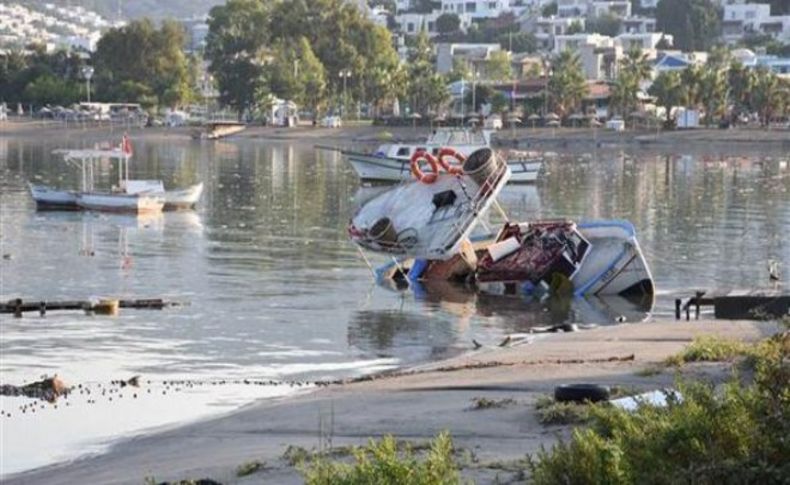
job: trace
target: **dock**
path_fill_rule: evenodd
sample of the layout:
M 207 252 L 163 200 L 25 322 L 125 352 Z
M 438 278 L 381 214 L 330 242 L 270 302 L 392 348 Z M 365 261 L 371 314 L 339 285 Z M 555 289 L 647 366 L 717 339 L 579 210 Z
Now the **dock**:
M 80 300 L 64 301 L 23 301 L 20 297 L 0 304 L 0 314 L 12 314 L 20 318 L 24 313 L 36 312 L 43 316 L 49 311 L 84 311 L 89 313 L 106 314 L 117 314 L 120 308 L 139 309 L 161 310 L 167 307 L 179 306 L 183 303 L 175 302 L 169 302 L 162 299 L 136 299 L 130 300 L 104 299 L 97 301 Z
M 686 320 L 690 320 L 691 311 L 692 307 L 695 312 L 695 318 L 699 319 L 702 306 L 712 306 L 714 311 L 714 318 L 719 319 L 744 320 L 763 320 L 781 318 L 790 315 L 790 294 L 784 294 L 777 290 L 730 290 L 720 291 L 697 291 L 694 296 L 689 298 L 684 305 L 681 297 L 675 300 L 675 317 L 680 320 L 684 311 Z

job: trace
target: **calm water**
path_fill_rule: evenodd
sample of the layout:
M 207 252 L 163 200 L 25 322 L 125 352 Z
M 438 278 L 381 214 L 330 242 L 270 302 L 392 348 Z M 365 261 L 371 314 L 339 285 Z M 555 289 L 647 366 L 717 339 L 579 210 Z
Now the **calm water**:
M 345 377 L 439 358 L 470 349 L 470 339 L 493 344 L 506 333 L 525 331 L 532 325 L 571 321 L 609 323 L 622 314 L 635 322 L 651 314 L 671 315 L 673 292 L 707 288 L 768 286 L 767 260 L 790 261 L 790 247 L 783 236 L 790 231 L 790 168 L 787 153 L 624 153 L 611 151 L 552 157 L 538 186 L 507 186 L 500 200 L 511 217 L 625 218 L 633 222 L 660 292 L 654 308 L 635 308 L 621 300 L 536 303 L 517 298 L 480 296 L 449 286 L 401 293 L 373 285 L 369 270 L 346 237 L 346 224 L 359 203 L 382 189 L 360 186 L 353 172 L 336 152 L 314 151 L 307 145 L 253 141 L 203 143 L 186 140 L 136 141 L 132 178 L 162 178 L 170 188 L 204 181 L 207 187 L 197 211 L 142 218 L 85 213 L 36 212 L 25 187 L 28 180 L 67 188 L 78 186 L 78 172 L 50 154 L 54 148 L 80 148 L 101 140 L 60 139 L 33 142 L 0 137 L 0 252 L 11 257 L 0 261 L 0 300 L 18 297 L 38 300 L 83 299 L 107 296 L 126 298 L 161 298 L 185 302 L 188 306 L 160 311 L 125 310 L 115 318 L 61 313 L 15 319 L 3 315 L 0 325 L 0 370 L 2 383 L 21 384 L 51 373 L 93 388 L 93 396 L 74 395 L 66 402 L 20 413 L 21 398 L 0 398 L 2 442 L 1 475 L 96 451 L 119 434 L 179 423 L 234 408 L 253 399 L 296 392 L 288 386 L 254 386 L 232 383 L 245 378 L 287 380 Z M 138 374 L 151 381 L 138 390 L 102 397 L 100 385 Z M 102 164 L 98 177 L 107 186 L 118 177 L 111 166 Z M 177 389 L 163 382 L 174 378 L 206 383 Z

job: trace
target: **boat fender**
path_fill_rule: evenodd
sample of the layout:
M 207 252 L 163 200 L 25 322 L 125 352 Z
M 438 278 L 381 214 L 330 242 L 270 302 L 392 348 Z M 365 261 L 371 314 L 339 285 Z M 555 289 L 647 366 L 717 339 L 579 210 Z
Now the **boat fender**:
M 462 175 L 464 172 L 462 166 L 452 165 L 444 158 L 449 157 L 453 157 L 460 165 L 467 159 L 464 155 L 449 147 L 444 147 L 439 150 L 438 155 L 438 161 L 441 167 L 447 172 L 454 175 Z
M 408 279 L 412 282 L 418 281 L 422 276 L 429 265 L 428 261 L 424 259 L 415 259 L 414 262 L 408 272 Z
M 500 260 L 516 251 L 522 246 L 516 237 L 510 237 L 502 241 L 492 244 L 487 247 L 488 252 L 491 257 L 493 262 L 495 263 Z
M 412 156 L 410 162 L 410 168 L 413 175 L 420 182 L 427 184 L 435 183 L 438 178 L 439 166 L 437 159 L 429 153 L 424 151 L 417 151 Z M 420 161 L 425 161 L 429 164 L 432 173 L 424 173 L 420 167 Z

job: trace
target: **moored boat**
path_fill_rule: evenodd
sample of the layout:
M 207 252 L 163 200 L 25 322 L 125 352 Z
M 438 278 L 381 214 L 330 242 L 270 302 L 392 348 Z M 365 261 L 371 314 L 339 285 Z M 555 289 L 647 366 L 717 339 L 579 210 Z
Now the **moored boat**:
M 77 203 L 77 192 L 73 191 L 61 190 L 54 189 L 43 185 L 28 184 L 31 195 L 35 202 L 38 210 L 79 210 Z
M 203 182 L 180 190 L 166 191 L 162 180 L 139 180 L 129 179 L 128 169 L 133 147 L 125 135 L 121 147 L 102 149 L 70 150 L 56 150 L 55 153 L 62 154 L 66 162 L 75 166 L 81 170 L 82 187 L 80 191 L 72 191 L 60 190 L 40 185 L 29 184 L 31 195 L 39 210 L 56 209 L 64 209 L 77 210 L 82 209 L 119 212 L 146 213 L 165 210 L 193 209 L 203 192 Z M 119 160 L 118 171 L 118 185 L 106 191 L 96 191 L 94 185 L 94 162 L 101 159 Z
M 491 147 L 491 131 L 453 128 L 439 128 L 432 133 L 424 143 L 391 143 L 380 145 L 373 153 L 345 150 L 341 152 L 361 179 L 369 181 L 401 181 L 410 179 L 410 159 L 418 152 L 425 152 L 436 157 L 443 148 L 450 148 L 465 158 L 478 149 Z M 506 162 L 510 169 L 512 183 L 530 183 L 536 180 L 542 166 L 542 160 L 535 158 L 528 159 L 517 155 L 514 159 L 507 158 Z
M 178 190 L 166 191 L 164 193 L 164 197 L 165 201 L 163 210 L 185 210 L 194 208 L 202 195 L 204 185 L 202 182 L 186 188 Z
M 135 213 L 139 214 L 161 212 L 165 203 L 164 197 L 160 195 L 144 194 L 109 193 L 93 192 L 86 192 L 77 194 L 77 205 L 84 209 L 90 210 L 114 212 Z

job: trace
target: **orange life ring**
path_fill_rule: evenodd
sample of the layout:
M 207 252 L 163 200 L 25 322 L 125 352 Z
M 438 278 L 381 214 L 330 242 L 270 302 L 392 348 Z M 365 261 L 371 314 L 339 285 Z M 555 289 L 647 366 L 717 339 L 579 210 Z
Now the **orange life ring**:
M 411 171 L 415 178 L 422 183 L 429 184 L 435 183 L 438 177 L 439 169 L 439 165 L 437 159 L 429 153 L 424 151 L 417 151 L 411 156 L 410 165 Z M 418 162 L 425 160 L 430 166 L 432 173 L 424 173 L 420 167 L 420 163 Z
M 464 155 L 449 147 L 441 148 L 438 154 L 438 161 L 442 168 L 447 172 L 454 175 L 459 175 L 463 174 L 463 169 L 459 166 L 452 165 L 444 158 L 451 156 L 455 158 L 461 164 L 467 159 Z

